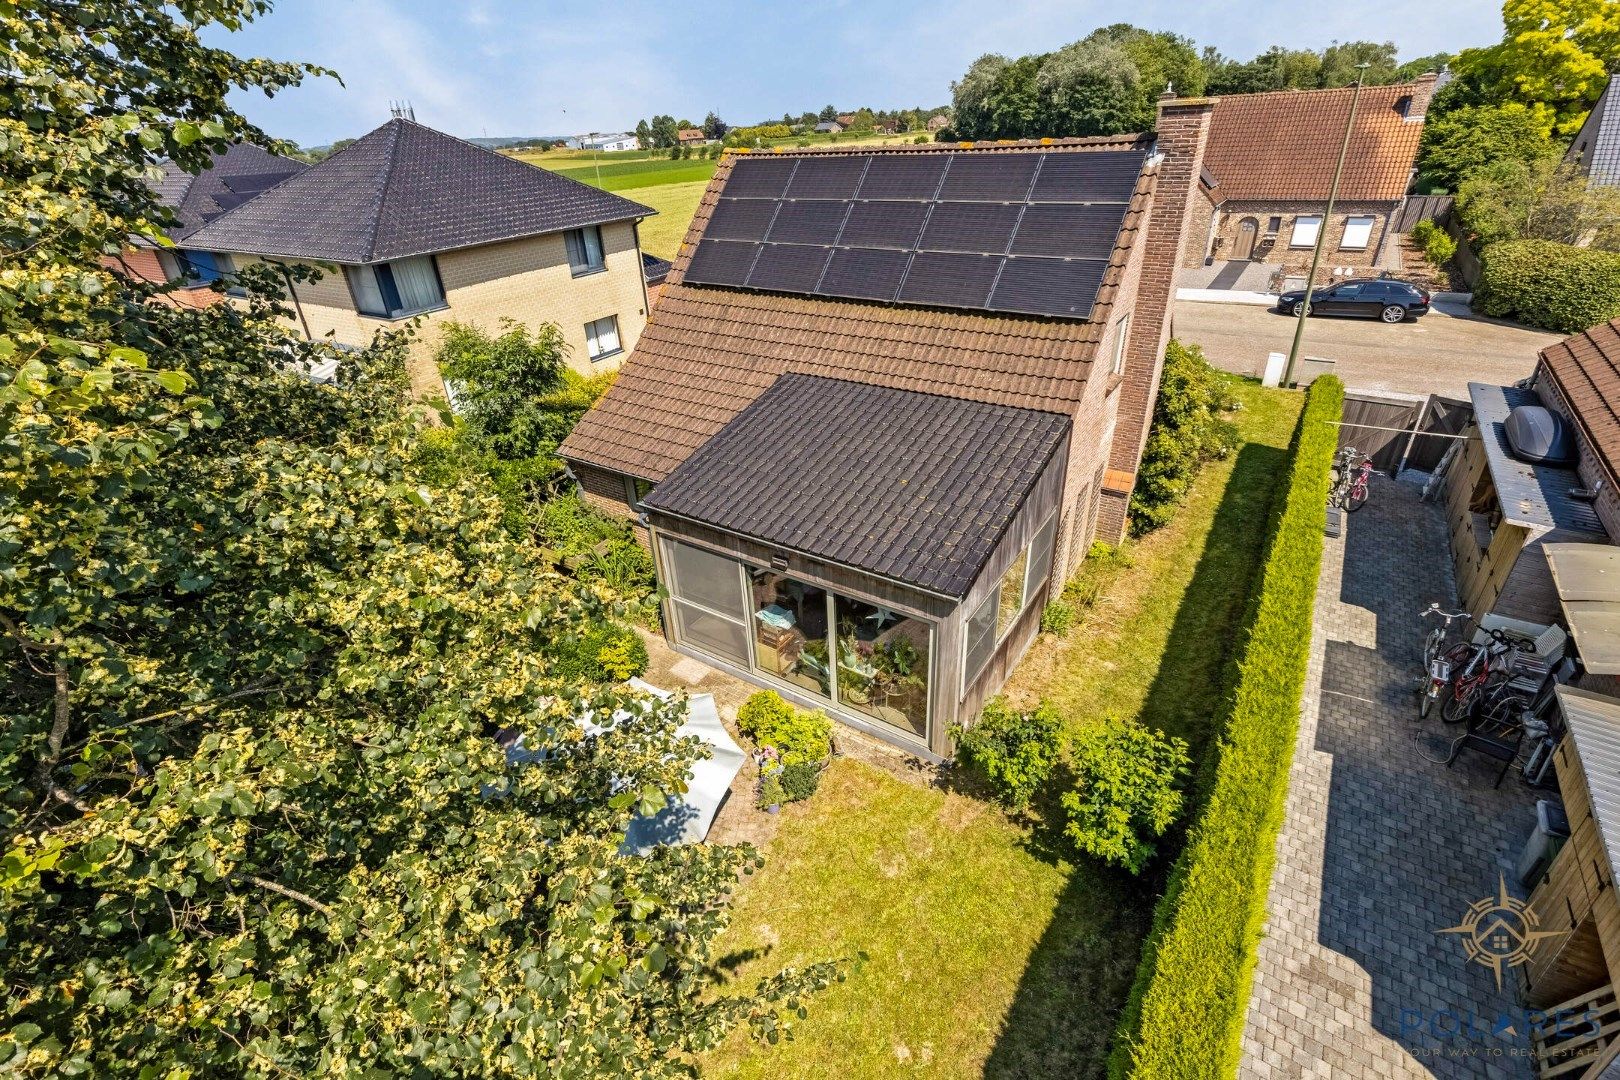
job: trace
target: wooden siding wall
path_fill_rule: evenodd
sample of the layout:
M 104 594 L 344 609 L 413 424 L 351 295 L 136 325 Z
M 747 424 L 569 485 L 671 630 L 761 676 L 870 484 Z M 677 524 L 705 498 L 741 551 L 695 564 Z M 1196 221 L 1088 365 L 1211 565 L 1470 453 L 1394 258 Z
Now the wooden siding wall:
M 1612 981 L 1611 971 L 1620 972 L 1620 908 L 1611 879 L 1611 864 L 1593 814 L 1584 772 L 1572 740 L 1566 737 L 1553 758 L 1572 835 L 1553 861 L 1547 878 L 1532 891 L 1529 904 L 1543 930 L 1569 930 L 1568 935 L 1539 941 L 1525 970 L 1526 1000 L 1535 1008 L 1552 1006 Z
M 1493 531 L 1488 547 L 1481 547 L 1477 539 L 1482 531 L 1475 528 L 1475 516 L 1470 508 L 1477 490 L 1490 482 L 1485 450 L 1479 437 L 1470 437 L 1452 466 L 1446 481 L 1446 505 L 1450 547 L 1453 557 L 1458 594 L 1463 608 L 1477 619 L 1494 608 L 1527 540 L 1526 529 L 1503 522 Z

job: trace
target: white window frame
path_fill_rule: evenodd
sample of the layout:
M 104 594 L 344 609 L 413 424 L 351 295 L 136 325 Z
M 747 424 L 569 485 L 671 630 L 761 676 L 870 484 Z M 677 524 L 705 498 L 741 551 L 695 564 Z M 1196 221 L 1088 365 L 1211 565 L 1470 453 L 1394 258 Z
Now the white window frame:
M 1341 239 L 1340 248 L 1347 250 L 1366 250 L 1370 245 L 1373 230 L 1376 224 L 1376 217 L 1369 215 L 1354 215 L 1346 218 L 1344 230 Z M 1352 243 L 1352 229 L 1360 230 L 1360 243 Z
M 1323 225 L 1323 219 L 1321 215 L 1297 215 L 1293 221 L 1289 244 L 1290 248 L 1312 248 L 1316 243 Z M 1307 234 L 1302 238 L 1302 229 L 1307 230 Z
M 624 349 L 617 314 L 611 314 L 584 324 L 588 358 L 593 362 L 599 362 L 623 353 Z M 606 349 L 602 347 L 602 336 L 604 329 L 611 330 L 613 346 Z M 603 324 L 610 324 L 605 329 Z
M 605 248 L 600 226 L 593 225 L 567 231 L 565 235 L 565 246 L 572 276 L 579 277 L 605 271 Z
M 1116 337 L 1112 367 L 1112 374 L 1116 376 L 1122 376 L 1125 369 L 1127 348 L 1131 321 L 1131 313 L 1127 312 L 1116 322 Z
M 626 502 L 631 509 L 639 513 L 644 510 L 637 488 L 641 484 L 647 484 L 647 495 L 651 493 L 657 486 L 654 482 L 641 478 L 625 474 L 624 482 Z

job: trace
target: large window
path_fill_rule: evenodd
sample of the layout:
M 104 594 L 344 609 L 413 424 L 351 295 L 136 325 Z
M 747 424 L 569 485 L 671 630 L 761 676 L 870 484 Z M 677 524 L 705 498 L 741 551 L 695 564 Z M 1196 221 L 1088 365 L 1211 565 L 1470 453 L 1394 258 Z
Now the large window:
M 617 316 L 608 316 L 586 324 L 587 354 L 592 361 L 602 360 L 622 352 Z
M 828 595 L 823 589 L 772 571 L 754 570 L 750 575 L 755 667 L 762 672 L 793 684 L 799 689 L 829 700 L 832 696 L 832 673 L 828 629 Z
M 742 586 L 739 564 L 733 560 L 686 544 L 666 540 L 663 546 L 666 575 L 677 640 L 740 665 L 747 665 L 747 648 Z
M 1054 513 L 1044 524 L 1028 546 L 1019 552 L 997 584 L 970 616 L 967 623 L 963 674 L 963 692 L 972 683 L 1019 619 L 1035 600 L 1051 571 L 1057 517 Z
M 1352 216 L 1347 219 L 1340 247 L 1344 249 L 1366 249 L 1370 244 L 1371 235 L 1375 222 L 1372 216 Z
M 418 256 L 389 262 L 345 267 L 358 310 L 363 314 L 383 318 L 397 319 L 444 306 L 444 294 L 431 256 Z
M 596 272 L 605 268 L 604 254 L 600 227 L 591 226 L 580 229 L 571 230 L 565 233 L 565 240 L 571 272 L 575 276 Z
M 838 702 L 843 708 L 926 739 L 931 626 L 883 607 L 835 595 L 837 661 L 836 686 Z
M 1291 248 L 1309 248 L 1315 245 L 1322 223 L 1322 218 L 1318 216 L 1298 216 L 1294 220 L 1290 243 Z

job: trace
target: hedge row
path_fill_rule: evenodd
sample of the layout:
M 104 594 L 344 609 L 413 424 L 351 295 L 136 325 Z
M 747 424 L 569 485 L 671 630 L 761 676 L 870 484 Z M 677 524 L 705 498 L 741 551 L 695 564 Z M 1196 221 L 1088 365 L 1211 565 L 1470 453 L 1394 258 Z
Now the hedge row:
M 1486 247 L 1482 255 L 1483 270 L 1475 289 L 1474 306 L 1481 314 L 1510 319 L 1561 333 L 1573 334 L 1620 316 L 1620 254 L 1541 240 L 1522 240 L 1496 243 Z
M 1284 504 L 1265 559 L 1252 627 L 1238 666 L 1234 697 L 1209 800 L 1171 874 L 1144 951 L 1132 996 L 1118 1032 L 1109 1071 L 1112 1077 L 1207 1079 L 1235 1074 L 1296 737 L 1311 638 L 1310 629 L 1321 559 L 1328 478 L 1343 406 L 1343 385 L 1328 375 L 1312 384 L 1298 430 Z

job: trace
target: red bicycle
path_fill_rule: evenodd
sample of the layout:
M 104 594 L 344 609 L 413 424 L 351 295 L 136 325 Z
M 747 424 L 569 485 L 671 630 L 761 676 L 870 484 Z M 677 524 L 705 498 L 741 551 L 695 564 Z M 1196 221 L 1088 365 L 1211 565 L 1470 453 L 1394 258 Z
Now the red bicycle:
M 1446 699 L 1442 707 L 1442 719 L 1448 723 L 1459 723 L 1471 717 L 1476 698 L 1488 682 L 1501 682 L 1513 665 L 1511 655 L 1518 650 L 1533 647 L 1528 643 L 1508 638 L 1499 629 L 1487 630 L 1490 640 L 1483 643 L 1468 643 L 1454 648 L 1451 653 L 1462 661 L 1454 670 Z
M 1353 446 L 1344 448 L 1336 455 L 1332 469 L 1329 505 L 1343 507 L 1347 513 L 1356 512 L 1368 499 L 1369 483 L 1373 470 L 1373 462 Z

